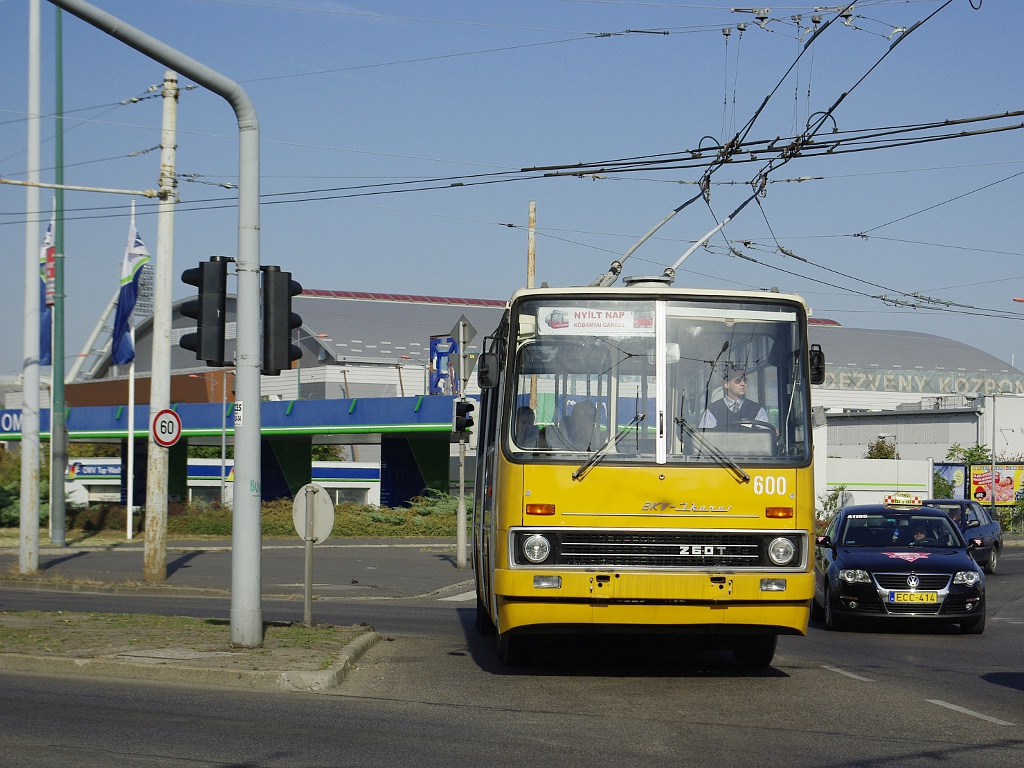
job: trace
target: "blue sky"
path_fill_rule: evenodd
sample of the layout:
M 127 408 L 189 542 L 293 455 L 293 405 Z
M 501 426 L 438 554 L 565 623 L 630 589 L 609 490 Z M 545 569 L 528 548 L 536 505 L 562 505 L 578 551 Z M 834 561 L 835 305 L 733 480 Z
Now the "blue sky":
M 776 87 L 744 138 L 765 142 L 799 133 L 847 93 L 815 138 L 820 141 L 898 127 L 1000 114 L 1024 108 L 1017 0 L 944 0 L 868 0 L 819 35 L 784 81 L 812 28 L 812 4 L 772 5 L 766 19 L 730 10 L 734 3 L 528 0 L 516 3 L 282 0 L 96 0 L 96 5 L 240 83 L 255 104 L 261 127 L 261 262 L 282 266 L 307 288 L 504 299 L 525 283 L 529 201 L 537 203 L 537 279 L 553 285 L 587 284 L 668 213 L 695 194 L 705 167 L 609 169 L 608 161 L 651 156 L 714 156 L 715 146 L 740 132 Z M 991 130 L 1024 122 L 1016 117 L 901 134 L 914 138 L 987 130 L 983 135 L 890 148 L 797 157 L 769 172 L 764 194 L 678 270 L 676 286 L 778 289 L 802 294 L 816 315 L 857 327 L 926 331 L 964 341 L 1021 366 L 1024 360 L 1024 308 L 1012 298 L 1024 295 L 1020 206 L 1024 172 L 1023 132 Z M 67 14 L 63 20 L 66 184 L 144 190 L 158 185 L 161 99 L 148 90 L 163 81 L 163 67 Z M 237 211 L 229 184 L 237 182 L 237 128 L 232 110 L 221 98 L 198 88 L 182 92 L 178 113 L 179 206 L 174 231 L 175 300 L 190 292 L 176 277 L 202 260 L 237 250 Z M 71 192 L 65 196 L 67 355 L 76 355 L 117 285 L 128 225 L 129 197 Z M 752 193 L 750 184 L 773 155 L 762 146 L 754 162 L 747 153 L 711 174 L 710 197 L 682 210 L 627 262 L 624 274 L 658 274 Z M 27 0 L 0 0 L 0 179 L 25 178 Z M 0 184 L 0 313 L 8 333 L 0 349 L 0 375 L 20 372 L 25 244 L 25 189 Z M 42 2 L 43 113 L 53 110 L 53 5 Z M 157 246 L 155 204 L 137 198 L 137 227 L 152 254 Z M 524 168 L 589 164 L 584 178 L 518 173 Z M 42 179 L 53 181 L 53 120 L 44 120 Z M 923 21 L 876 66 L 902 29 Z M 40 195 L 48 220 L 51 192 Z

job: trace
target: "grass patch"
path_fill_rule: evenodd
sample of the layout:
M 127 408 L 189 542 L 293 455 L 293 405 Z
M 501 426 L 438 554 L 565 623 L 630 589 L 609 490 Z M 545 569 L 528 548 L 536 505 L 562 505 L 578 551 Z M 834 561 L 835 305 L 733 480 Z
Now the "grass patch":
M 453 537 L 457 535 L 457 498 L 446 494 L 432 492 L 425 496 L 413 499 L 408 507 L 393 508 L 364 506 L 348 503 L 336 505 L 332 537 Z M 68 511 L 64 540 L 69 545 L 117 545 L 126 542 L 126 518 L 123 507 L 101 505 L 86 509 Z M 218 504 L 193 503 L 189 505 L 168 505 L 167 538 L 212 539 L 230 537 L 232 529 L 232 509 Z M 293 502 L 288 498 L 262 504 L 261 519 L 263 537 L 288 538 L 297 536 L 293 521 Z M 0 527 L 0 546 L 18 547 L 20 541 L 19 527 Z M 133 519 L 134 539 L 144 539 L 144 510 L 138 510 Z M 51 540 L 44 526 L 40 531 L 39 545 L 46 546 Z M 472 499 L 467 499 L 467 510 L 472 511 Z
M 372 628 L 363 625 L 353 626 L 315 625 L 311 627 L 283 622 L 269 622 L 264 625 L 264 645 L 257 649 L 236 649 L 230 644 L 230 622 L 226 619 L 205 619 L 147 614 L 124 614 L 24 611 L 0 611 L 0 653 L 67 656 L 78 658 L 103 657 L 145 651 L 187 651 L 197 654 L 209 654 L 211 658 L 188 659 L 189 666 L 223 666 L 225 660 L 255 669 L 293 669 L 322 670 L 331 667 L 343 647 Z

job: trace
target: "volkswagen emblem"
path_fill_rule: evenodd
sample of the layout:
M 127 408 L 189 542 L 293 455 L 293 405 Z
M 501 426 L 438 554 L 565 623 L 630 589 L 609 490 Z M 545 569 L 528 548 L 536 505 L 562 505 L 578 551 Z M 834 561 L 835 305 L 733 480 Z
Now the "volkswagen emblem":
M 906 580 L 907 586 L 913 589 L 917 588 L 920 584 L 920 578 L 915 574 L 910 574 Z

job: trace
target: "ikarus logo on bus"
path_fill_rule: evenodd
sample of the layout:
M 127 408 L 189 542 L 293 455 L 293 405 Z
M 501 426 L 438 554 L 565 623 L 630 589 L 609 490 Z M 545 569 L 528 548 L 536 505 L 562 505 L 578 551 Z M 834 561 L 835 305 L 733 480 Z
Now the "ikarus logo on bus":
M 662 511 L 671 510 L 679 512 L 727 512 L 732 509 L 732 506 L 699 504 L 687 501 L 675 503 L 664 501 L 645 501 L 641 507 L 641 511 Z

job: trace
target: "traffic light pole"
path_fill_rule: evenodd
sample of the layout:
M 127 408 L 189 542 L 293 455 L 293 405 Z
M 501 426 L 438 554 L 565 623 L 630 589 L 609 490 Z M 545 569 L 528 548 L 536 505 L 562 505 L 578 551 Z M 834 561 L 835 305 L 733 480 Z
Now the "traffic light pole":
M 239 129 L 239 192 L 237 280 L 236 394 L 241 411 L 235 415 L 235 495 L 233 505 L 232 562 L 230 624 L 231 643 L 240 647 L 258 647 L 264 643 L 261 600 L 260 369 L 260 345 L 259 128 L 257 115 L 251 100 L 238 84 L 193 59 L 82 0 L 48 0 L 53 4 L 219 95 L 232 105 Z
M 459 488 L 457 510 L 457 568 L 462 569 L 467 568 L 467 510 L 465 496 L 465 478 L 466 444 L 467 432 L 459 432 Z M 465 402 L 466 376 L 465 364 L 466 356 L 466 324 L 463 320 L 458 323 L 459 375 L 459 398 Z

